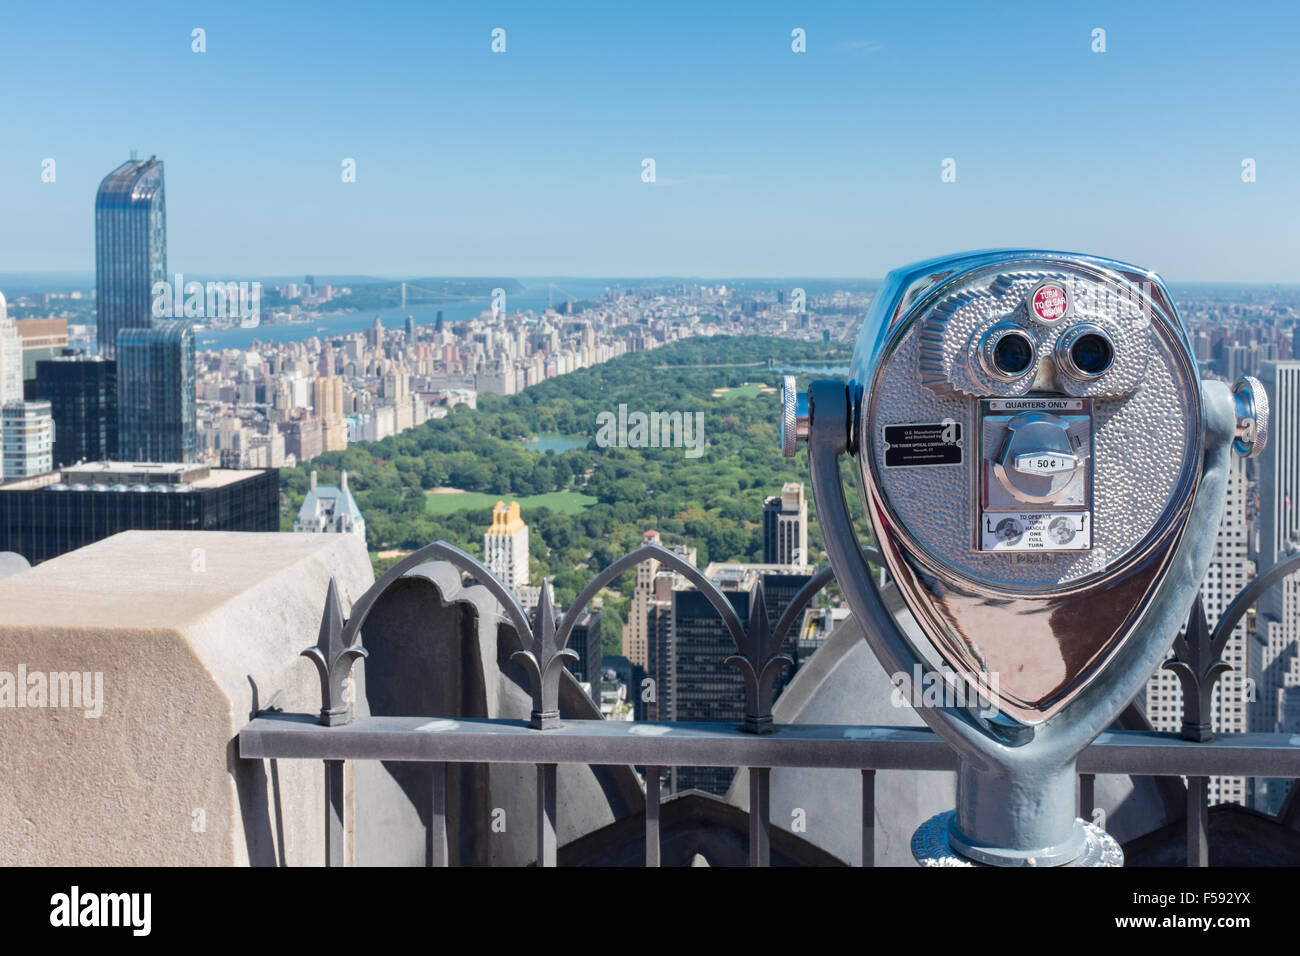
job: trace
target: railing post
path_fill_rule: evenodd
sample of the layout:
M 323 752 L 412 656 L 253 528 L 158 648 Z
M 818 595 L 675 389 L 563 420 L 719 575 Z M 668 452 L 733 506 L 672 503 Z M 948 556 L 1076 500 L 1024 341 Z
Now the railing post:
M 346 867 L 345 847 L 344 786 L 344 776 L 345 762 L 341 760 L 325 760 L 324 764 L 325 770 L 325 843 L 326 867 Z
M 862 819 L 861 823 L 862 855 L 861 866 L 866 867 L 874 867 L 875 825 L 875 769 L 865 768 L 862 771 Z
M 1188 776 L 1187 781 L 1187 867 L 1209 867 L 1208 831 L 1208 786 L 1209 778 L 1204 776 Z
M 749 768 L 749 822 L 750 866 L 765 867 L 770 866 L 770 768 Z
M 645 826 L 646 836 L 645 865 L 649 867 L 661 867 L 660 822 L 660 789 L 660 766 L 647 766 L 645 770 L 646 792 Z
M 440 762 L 436 762 L 431 765 L 432 772 L 431 803 L 431 819 L 430 823 L 431 837 L 430 865 L 434 867 L 445 867 L 449 865 L 449 855 L 446 813 L 447 809 L 446 776 L 447 764 Z
M 537 796 L 537 866 L 542 867 L 556 867 L 557 844 L 556 840 L 557 764 L 537 764 L 538 789 Z
M 1095 774 L 1084 773 L 1079 775 L 1079 816 L 1087 822 L 1091 822 L 1093 811 L 1095 807 Z
M 314 661 L 320 681 L 322 705 L 318 722 L 326 726 L 341 726 L 351 722 L 352 716 L 346 688 L 354 661 L 367 656 L 367 651 L 358 644 L 350 643 L 342 615 L 342 608 L 335 579 L 330 577 L 316 645 L 303 651 L 301 655 Z M 340 760 L 326 760 L 324 782 L 326 867 L 341 867 L 346 865 L 345 837 L 344 776 L 345 761 Z

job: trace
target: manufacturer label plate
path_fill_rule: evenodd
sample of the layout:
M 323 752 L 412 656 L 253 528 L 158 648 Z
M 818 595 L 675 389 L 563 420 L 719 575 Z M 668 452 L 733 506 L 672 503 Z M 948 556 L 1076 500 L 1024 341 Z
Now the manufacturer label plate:
M 947 422 L 884 426 L 885 466 L 890 467 L 910 467 L 961 464 L 963 460 L 962 427 L 959 422 Z

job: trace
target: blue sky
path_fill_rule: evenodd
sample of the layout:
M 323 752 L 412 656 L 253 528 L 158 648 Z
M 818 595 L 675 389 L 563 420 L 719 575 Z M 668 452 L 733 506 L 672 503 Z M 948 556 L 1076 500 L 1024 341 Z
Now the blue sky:
M 1300 4 L 1122 3 L 554 3 L 12 4 L 0 40 L 0 271 L 93 270 L 93 196 L 99 180 L 134 148 L 166 162 L 170 265 L 173 270 L 238 277 L 289 274 L 688 276 L 878 276 L 909 261 L 956 250 L 1006 245 L 1045 246 L 1130 259 L 1178 280 L 1300 282 L 1300 64 Z M 506 54 L 489 50 L 494 27 L 506 29 Z M 205 29 L 207 53 L 191 53 L 191 30 Z M 644 157 L 656 159 L 656 184 L 640 181 Z M 791 52 L 793 28 L 806 30 L 807 53 Z M 41 161 L 56 160 L 57 182 L 41 183 Z M 356 159 L 357 182 L 340 180 L 342 159 Z M 943 159 L 956 160 L 957 182 L 940 182 Z M 1092 30 L 1106 29 L 1106 53 L 1092 53 Z M 1257 182 L 1241 182 L 1245 157 L 1256 160 Z

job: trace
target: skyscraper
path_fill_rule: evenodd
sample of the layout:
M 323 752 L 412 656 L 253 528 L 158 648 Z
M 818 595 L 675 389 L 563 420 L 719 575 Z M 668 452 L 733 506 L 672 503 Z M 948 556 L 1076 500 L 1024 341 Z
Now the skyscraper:
M 51 471 L 54 440 L 54 426 L 49 402 L 27 401 L 18 400 L 0 404 L 0 482 L 40 475 Z
M 1260 375 L 1271 403 L 1272 419 L 1268 444 L 1259 461 L 1260 502 L 1257 565 L 1261 574 L 1300 548 L 1300 361 L 1264 361 Z M 1257 627 L 1251 652 L 1251 676 L 1256 679 L 1256 700 L 1252 706 L 1251 730 L 1263 732 L 1300 733 L 1300 573 L 1291 575 L 1262 595 L 1258 608 Z M 1276 813 L 1291 784 L 1288 780 L 1255 779 L 1254 809 Z
M 7 303 L 2 293 L 0 295 L 0 405 L 13 401 L 20 400 L 24 397 L 23 382 L 23 345 L 22 340 L 12 320 L 8 318 Z
M 641 719 L 665 723 L 674 719 L 673 695 L 675 683 L 676 662 L 673 635 L 673 588 L 678 576 L 670 571 L 661 571 L 656 576 L 655 586 L 645 606 L 644 622 L 648 663 L 641 671 L 652 678 L 651 693 L 647 694 L 637 687 L 636 701 L 644 710 Z
M 321 423 L 323 432 L 322 441 L 322 451 L 336 451 L 347 450 L 347 434 L 343 408 L 342 378 L 335 376 L 324 376 L 316 379 L 313 383 L 313 407 L 316 417 Z
M 494 508 L 492 525 L 484 535 L 485 566 L 507 587 L 516 592 L 529 584 L 529 554 L 528 527 L 522 520 L 519 504 L 513 501 L 508 506 L 499 500 Z
M 163 163 L 153 156 L 148 160 L 130 159 L 106 176 L 100 185 L 95 204 L 98 353 L 106 358 L 114 358 L 118 333 L 124 329 L 148 328 L 151 323 L 152 285 L 167 279 L 166 252 L 166 223 L 164 193 Z
M 1300 360 L 1264 362 L 1261 367 L 1261 377 L 1270 401 L 1272 421 L 1268 443 L 1259 461 L 1260 503 L 1259 565 L 1262 572 L 1300 545 L 1300 458 L 1296 458 L 1300 451 Z
M 808 512 L 803 483 L 791 482 L 783 485 L 781 495 L 768 497 L 764 502 L 763 519 L 763 562 L 767 564 L 806 566 L 808 562 Z
M 196 354 L 192 328 L 188 322 L 177 320 L 157 320 L 152 328 L 124 328 L 118 334 L 117 343 L 119 458 L 129 461 L 168 462 L 192 462 L 197 454 Z
M 578 618 L 570 635 L 567 646 L 578 654 L 578 660 L 567 661 L 565 665 L 578 681 L 591 684 L 590 696 L 595 700 L 599 700 L 602 664 L 601 637 L 601 615 L 599 611 L 584 611 Z
M 622 633 L 622 653 L 634 664 L 648 669 L 648 648 L 647 615 L 655 578 L 661 564 L 656 558 L 650 558 L 637 564 L 637 575 L 626 621 Z M 642 533 L 642 545 L 660 545 L 662 541 L 657 531 L 651 530 Z
M 735 653 L 735 645 L 727 627 L 703 593 L 684 583 L 672 591 L 672 644 L 673 674 L 671 702 L 673 720 L 691 722 L 734 722 L 743 719 L 745 706 L 744 682 L 739 670 L 726 662 L 726 658 Z M 742 622 L 749 622 L 751 601 L 764 601 L 760 576 L 753 571 L 728 571 L 715 579 Z M 673 771 L 674 790 L 698 789 L 718 795 L 725 794 L 736 771 L 727 767 L 675 767 Z
M 35 398 L 50 402 L 55 428 L 54 467 L 60 468 L 84 461 L 103 460 L 116 457 L 118 450 L 116 362 L 97 356 L 89 356 L 65 350 L 65 354 L 54 359 L 38 361 L 36 365 Z
M 1225 507 L 1215 545 L 1213 557 L 1200 591 L 1208 626 L 1214 628 L 1224 612 L 1253 576 L 1253 563 L 1248 557 L 1246 461 L 1234 455 L 1230 463 Z M 1211 709 L 1211 726 L 1216 733 L 1242 733 L 1250 730 L 1250 696 L 1247 681 L 1252 676 L 1246 620 L 1242 619 L 1228 638 L 1221 659 L 1233 667 L 1232 671 L 1221 676 L 1215 686 Z M 1161 668 L 1148 680 L 1145 697 L 1145 713 L 1155 731 L 1178 733 L 1182 728 L 1183 706 L 1181 685 L 1175 672 Z M 1248 801 L 1246 777 L 1210 777 L 1209 796 L 1210 804 L 1227 803 L 1246 805 Z
M 1247 492 L 1246 460 L 1234 455 L 1231 459 L 1225 507 L 1210 567 L 1201 586 L 1201 594 L 1208 624 L 1213 628 L 1231 603 L 1253 577 L 1254 566 L 1248 555 Z M 1234 629 L 1226 643 L 1220 659 L 1234 667 L 1232 672 L 1223 675 L 1215 687 L 1211 705 L 1211 725 L 1217 733 L 1242 733 L 1250 730 L 1248 680 L 1251 676 L 1249 669 L 1249 638 L 1244 618 Z M 1219 776 L 1210 778 L 1209 795 L 1211 803 L 1247 804 L 1247 778 Z
M 653 624 L 648 616 L 653 601 L 665 601 L 669 599 L 669 592 L 663 590 L 661 576 L 668 575 L 668 588 L 672 587 L 675 572 L 661 567 L 660 561 L 655 558 L 650 558 L 637 564 L 637 576 L 626 622 L 622 630 L 622 654 L 636 665 L 648 671 L 652 669 L 654 657 L 650 645 L 650 629 Z M 673 545 L 670 549 L 694 566 L 697 559 L 696 548 L 685 545 Z M 642 545 L 663 545 L 657 530 L 649 530 L 642 533 Z

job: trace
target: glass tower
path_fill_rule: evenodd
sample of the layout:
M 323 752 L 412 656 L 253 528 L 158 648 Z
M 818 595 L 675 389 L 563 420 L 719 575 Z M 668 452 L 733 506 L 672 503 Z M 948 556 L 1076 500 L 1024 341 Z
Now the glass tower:
M 54 467 L 60 468 L 84 461 L 98 461 L 116 457 L 118 450 L 117 417 L 118 413 L 116 363 L 97 356 L 78 355 L 67 349 L 62 357 L 36 362 L 35 398 L 50 402 L 55 426 Z
M 166 232 L 163 163 L 152 156 L 149 160 L 130 159 L 106 176 L 100 185 L 95 204 L 98 348 L 101 356 L 113 359 L 118 332 L 123 329 L 149 327 L 151 318 L 151 294 L 154 283 L 166 281 Z
M 194 461 L 197 455 L 196 354 L 192 327 L 188 322 L 176 320 L 154 320 L 152 328 L 126 328 L 119 331 L 116 338 L 118 410 L 118 458 L 125 461 L 174 463 Z

